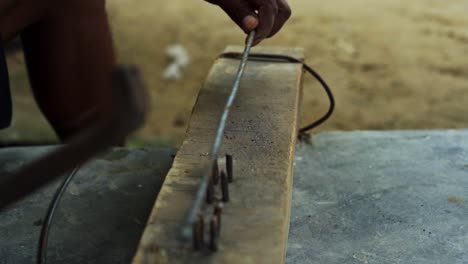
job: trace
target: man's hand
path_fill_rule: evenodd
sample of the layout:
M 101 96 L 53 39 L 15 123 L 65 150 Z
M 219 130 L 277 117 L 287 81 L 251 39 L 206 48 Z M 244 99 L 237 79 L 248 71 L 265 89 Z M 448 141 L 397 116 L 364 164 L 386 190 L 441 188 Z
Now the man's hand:
M 255 29 L 257 30 L 254 45 L 259 43 L 266 38 L 272 37 L 274 35 L 278 32 L 289 18 L 291 14 L 291 10 L 286 0 L 206 0 L 209 2 L 219 6 L 230 16 L 233 21 L 247 33 Z

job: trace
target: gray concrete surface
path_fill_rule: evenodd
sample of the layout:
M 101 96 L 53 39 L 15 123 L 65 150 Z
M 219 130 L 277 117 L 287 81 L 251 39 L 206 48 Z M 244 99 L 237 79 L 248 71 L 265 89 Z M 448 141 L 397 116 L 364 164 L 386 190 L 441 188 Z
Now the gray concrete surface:
M 322 133 L 314 136 L 311 144 L 300 143 L 296 151 L 293 202 L 287 263 L 292 264 L 367 264 L 434 264 L 467 264 L 468 258 L 468 131 L 417 131 Z M 53 225 L 49 253 L 49 263 L 81 264 L 86 263 L 129 263 L 164 177 L 172 162 L 173 150 L 162 149 L 148 150 L 116 150 L 97 159 L 82 169 L 68 190 Z M 19 264 L 34 263 L 40 224 L 57 183 L 53 183 L 0 215 L 0 264 Z M 45 152 L 48 148 L 0 148 L 0 175 Z
M 85 166 L 78 172 L 63 198 L 52 226 L 48 254 L 48 263 L 87 264 L 109 264 L 130 263 L 157 195 L 164 179 L 172 163 L 172 155 L 176 151 L 169 149 L 149 150 L 145 149 L 135 150 L 115 149 L 113 152 L 98 158 Z M 49 203 L 58 185 L 58 181 L 39 191 L 0 215 L 0 264 L 28 264 L 35 263 L 40 227 Z M 33 148 L 18 148 L 0 149 L 0 176 L 29 160 L 47 152 L 50 148 L 31 147 Z
M 468 131 L 420 131 L 374 132 L 323 133 L 314 137 L 312 145 L 299 144 L 296 155 L 293 201 L 287 264 L 341 264 L 345 263 L 356 264 L 392 264 L 396 263 L 409 264 L 468 264 Z

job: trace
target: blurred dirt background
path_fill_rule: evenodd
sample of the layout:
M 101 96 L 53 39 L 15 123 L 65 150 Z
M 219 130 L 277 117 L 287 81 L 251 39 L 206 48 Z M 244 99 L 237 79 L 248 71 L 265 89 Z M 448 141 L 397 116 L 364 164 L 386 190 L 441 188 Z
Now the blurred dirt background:
M 350 1 L 334 0 L 324 1 L 290 0 L 294 15 L 281 33 L 261 45 L 299 46 L 305 48 L 308 62 L 328 81 L 336 94 L 337 104 L 336 115 L 320 130 L 461 128 L 468 125 L 468 0 L 416 0 L 412 1 L 394 0 L 354 0 Z M 108 0 L 108 9 L 120 62 L 140 65 L 151 93 L 152 110 L 147 126 L 131 139 L 131 145 L 160 145 L 177 146 L 183 138 L 197 94 L 215 57 L 229 44 L 243 45 L 244 35 L 221 10 L 200 0 L 193 1 L 181 0 Z M 41 116 L 30 94 L 21 52 L 9 54 L 8 62 L 10 66 L 15 106 L 14 124 L 12 128 L 0 132 L 0 141 L 55 141 L 55 136 Z M 178 81 L 165 81 L 160 77 L 168 62 L 164 49 L 171 44 L 181 44 L 188 50 L 192 63 L 186 68 L 184 78 Z M 312 78 L 306 76 L 304 85 L 303 122 L 311 121 L 325 112 L 328 102 L 322 90 Z

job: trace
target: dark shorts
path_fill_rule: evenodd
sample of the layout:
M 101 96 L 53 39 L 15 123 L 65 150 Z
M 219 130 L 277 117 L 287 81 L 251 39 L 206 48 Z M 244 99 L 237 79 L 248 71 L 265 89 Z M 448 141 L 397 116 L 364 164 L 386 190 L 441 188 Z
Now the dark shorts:
M 0 129 L 6 128 L 10 126 L 12 117 L 12 106 L 10 90 L 9 83 L 8 71 L 7 67 L 5 54 L 1 40 L 0 41 Z

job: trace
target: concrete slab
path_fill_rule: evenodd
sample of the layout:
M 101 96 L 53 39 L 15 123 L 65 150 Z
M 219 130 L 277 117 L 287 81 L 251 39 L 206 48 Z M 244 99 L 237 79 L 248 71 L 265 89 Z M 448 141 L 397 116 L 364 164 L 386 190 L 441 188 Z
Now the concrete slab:
M 297 149 L 295 170 L 293 202 L 287 264 L 315 263 L 320 264 L 349 263 L 353 264 L 372 263 L 384 264 L 405 263 L 417 264 L 421 263 L 468 264 L 468 130 L 452 131 L 337 132 L 316 134 L 311 145 L 301 143 Z M 130 263 L 147 218 L 165 175 L 172 163 L 173 150 L 130 150 L 117 149 L 97 159 L 82 169 L 68 190 L 57 214 L 50 239 L 49 263 L 98 263 L 102 264 L 119 263 Z M 0 215 L 0 264 L 19 264 L 34 263 L 39 233 L 39 226 L 57 183 L 42 190 Z M 0 176 L 25 162 L 45 152 L 48 148 L 13 148 L 0 150 Z
M 130 263 L 142 234 L 145 224 L 164 179 L 172 163 L 172 156 L 176 151 L 169 149 L 157 149 L 153 150 L 143 149 L 134 150 L 116 149 L 108 154 L 98 158 L 85 166 L 78 172 L 63 198 L 52 226 L 49 240 L 48 263 L 66 263 L 70 264 L 93 263 L 99 264 L 122 263 Z M 35 263 L 40 227 L 49 203 L 58 185 L 57 181 L 0 214 L 0 264 L 26 264 Z M 32 147 L 30 148 L 16 148 L 0 149 L 0 177 L 25 162 L 39 156 L 51 148 Z
M 321 264 L 366 263 L 392 264 L 396 263 L 427 264 L 433 263 L 454 264 L 468 263 L 468 130 L 457 131 L 415 131 L 324 133 L 314 136 L 312 145 L 300 144 L 296 153 L 296 159 L 292 213 L 287 261 L 288 264 L 321 263 Z

